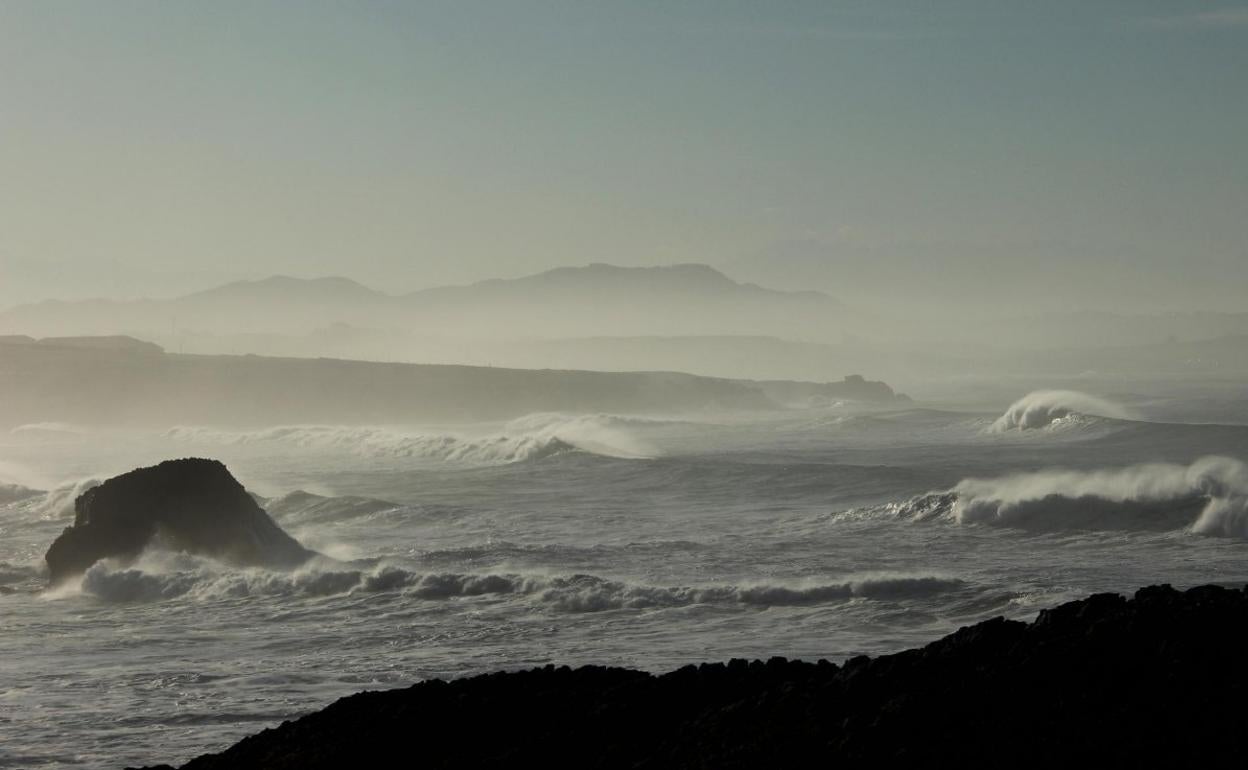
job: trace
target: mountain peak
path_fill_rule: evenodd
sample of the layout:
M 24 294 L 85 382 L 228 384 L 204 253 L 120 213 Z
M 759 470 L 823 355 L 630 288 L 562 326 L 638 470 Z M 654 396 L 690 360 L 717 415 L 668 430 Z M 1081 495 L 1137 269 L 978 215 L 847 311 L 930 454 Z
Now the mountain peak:
M 481 282 L 472 286 L 499 289 L 510 286 L 532 289 L 585 289 L 669 292 L 736 295 L 740 294 L 799 295 L 826 297 L 816 292 L 779 292 L 761 287 L 755 284 L 738 282 L 711 266 L 703 263 L 683 263 L 653 266 L 622 266 L 605 263 L 591 263 L 586 265 L 559 267 L 516 279 L 495 279 Z
M 607 263 L 596 262 L 581 266 L 567 266 L 554 268 L 528 277 L 528 279 L 546 279 L 570 276 L 581 276 L 591 278 L 645 279 L 656 278 L 695 280 L 731 284 L 737 283 L 710 265 L 699 263 L 681 263 L 669 265 L 649 266 L 620 266 Z
M 299 297 L 317 298 L 360 299 L 380 298 L 385 295 L 346 277 L 332 276 L 305 278 L 279 274 L 260 279 L 236 281 L 188 295 L 183 299 L 217 299 L 232 297 L 252 299 L 265 296 L 280 295 L 284 298 Z

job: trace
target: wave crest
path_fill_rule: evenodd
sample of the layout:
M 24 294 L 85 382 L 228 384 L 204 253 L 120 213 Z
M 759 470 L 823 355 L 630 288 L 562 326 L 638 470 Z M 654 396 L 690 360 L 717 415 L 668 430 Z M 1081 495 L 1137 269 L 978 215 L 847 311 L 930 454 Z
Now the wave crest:
M 97 478 L 87 478 L 73 482 L 59 485 L 43 494 L 43 498 L 32 505 L 30 510 L 38 518 L 45 520 L 66 519 L 72 519 L 75 511 L 75 501 L 86 491 L 101 484 L 101 480 Z
M 1071 529 L 1184 530 L 1199 534 L 1248 538 L 1248 465 L 1230 457 L 1208 456 L 1189 465 L 1153 463 L 1100 471 L 1043 471 L 992 478 L 967 478 L 948 491 L 931 493 L 882 507 L 888 515 L 919 521 L 941 518 L 959 524 L 983 524 L 1056 531 Z
M 478 464 L 502 464 L 542 458 L 577 449 L 556 437 L 495 435 L 475 438 L 444 434 L 419 434 L 378 427 L 299 425 L 278 427 L 254 431 L 232 432 L 200 427 L 176 427 L 166 432 L 166 437 L 190 443 L 235 446 L 271 443 L 307 449 L 341 450 L 367 457 L 398 459 L 411 458 Z
M 1071 390 L 1043 390 L 1031 392 L 1015 402 L 992 424 L 991 431 L 1050 429 L 1077 422 L 1080 417 L 1105 417 L 1117 419 L 1132 419 L 1132 414 L 1122 406 L 1101 398 Z
M 505 573 L 421 573 L 388 564 L 362 569 L 324 562 L 309 568 L 286 573 L 261 570 L 222 570 L 218 564 L 180 554 L 147 554 L 140 563 L 124 568 L 102 561 L 85 572 L 77 591 L 108 602 L 145 602 L 184 597 L 200 599 L 232 599 L 260 595 L 310 598 L 359 593 L 397 592 L 411 600 L 438 601 L 479 597 L 519 597 L 547 610 L 564 613 L 589 613 L 614 610 L 660 609 L 696 605 L 800 606 L 859 599 L 893 601 L 927 597 L 963 588 L 963 581 L 939 575 L 880 574 L 853 576 L 827 583 L 815 583 L 664 587 L 629 583 L 586 574 L 563 576 Z
M 291 425 L 252 431 L 228 431 L 205 427 L 179 426 L 165 432 L 167 438 L 188 443 L 236 446 L 262 444 L 277 444 L 300 448 L 344 451 L 368 457 L 398 459 L 407 458 L 469 464 L 494 465 L 536 460 L 573 451 L 623 458 L 647 458 L 657 454 L 653 447 L 630 434 L 623 426 L 641 424 L 610 416 L 571 416 L 541 414 L 519 419 L 508 424 L 502 433 L 480 436 L 414 432 L 387 427 L 316 425 Z

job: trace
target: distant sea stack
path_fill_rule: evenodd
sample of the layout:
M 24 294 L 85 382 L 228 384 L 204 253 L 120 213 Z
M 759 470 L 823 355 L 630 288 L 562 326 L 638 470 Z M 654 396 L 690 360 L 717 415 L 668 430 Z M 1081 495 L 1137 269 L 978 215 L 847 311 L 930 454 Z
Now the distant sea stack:
M 1132 599 L 1104 593 L 1045 611 L 1031 624 L 997 618 L 966 628 L 922 648 L 877 658 L 858 657 L 841 664 L 773 660 L 694 665 L 660 676 L 620 668 L 546 668 L 445 682 L 437 679 L 399 690 L 363 693 L 339 700 L 325 709 L 245 739 L 222 753 L 202 756 L 183 766 L 184 770 L 380 767 L 411 764 L 431 768 L 513 767 L 580 768 L 1031 767 L 1242 767 L 1248 752 L 1242 709 L 1248 694 L 1248 658 L 1241 649 L 1248 630 L 1248 593 L 1209 585 L 1181 592 L 1164 585 L 1139 590 Z
M 866 380 L 861 374 L 846 375 L 840 382 L 813 383 L 792 381 L 761 381 L 757 383 L 767 396 L 778 403 L 799 406 L 815 406 L 843 400 L 879 403 L 898 402 L 907 403 L 912 400 L 904 394 L 897 393 L 885 382 Z
M 133 559 L 154 542 L 176 550 L 214 558 L 241 566 L 295 567 L 315 555 L 283 531 L 257 504 L 220 461 L 193 458 L 166 461 L 152 467 L 137 469 L 111 479 L 83 493 L 75 500 L 75 521 L 50 545 L 45 557 L 53 584 L 83 573 L 101 558 Z

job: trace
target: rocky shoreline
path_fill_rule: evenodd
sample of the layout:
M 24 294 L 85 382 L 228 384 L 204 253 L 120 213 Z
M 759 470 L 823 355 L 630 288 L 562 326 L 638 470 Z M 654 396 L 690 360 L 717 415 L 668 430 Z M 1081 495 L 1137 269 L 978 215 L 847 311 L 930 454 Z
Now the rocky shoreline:
M 547 668 L 485 675 L 451 682 L 427 681 L 402 690 L 357 693 L 314 713 L 253 735 L 220 753 L 203 755 L 182 766 L 186 770 L 229 768 L 337 768 L 411 765 L 426 768 L 521 766 L 597 768 L 776 768 L 831 764 L 854 767 L 983 765 L 1036 767 L 1075 762 L 1105 766 L 1242 766 L 1248 755 L 1242 712 L 1248 692 L 1248 661 L 1243 645 L 1248 626 L 1248 591 L 1206 585 L 1185 591 L 1154 585 L 1127 597 L 1103 593 L 1041 612 L 1032 624 L 996 618 L 968 627 L 924 647 L 876 658 L 859 657 L 840 663 L 773 660 L 702 664 L 659 675 L 619 668 Z

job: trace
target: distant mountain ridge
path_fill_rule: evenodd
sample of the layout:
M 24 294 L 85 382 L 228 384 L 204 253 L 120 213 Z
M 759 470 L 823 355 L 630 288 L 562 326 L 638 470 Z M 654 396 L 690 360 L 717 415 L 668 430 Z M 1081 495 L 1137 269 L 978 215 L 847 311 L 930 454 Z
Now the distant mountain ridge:
M 350 278 L 335 276 L 308 278 L 278 275 L 256 280 L 232 282 L 178 297 L 168 301 L 213 299 L 222 297 L 239 298 L 316 297 L 326 299 L 368 299 L 392 302 L 419 302 L 425 298 L 478 293 L 503 294 L 516 291 L 571 290 L 638 290 L 748 296 L 798 297 L 819 301 L 833 301 L 829 295 L 816 291 L 793 291 L 769 289 L 754 283 L 738 282 L 711 266 L 699 263 L 684 263 L 660 266 L 627 267 L 601 263 L 591 263 L 583 266 L 565 266 L 515 278 L 493 278 L 460 285 L 437 286 L 405 293 L 393 294 L 370 288 Z
M 275 275 L 263 279 L 232 282 L 178 297 L 173 300 L 206 300 L 222 297 L 238 298 L 242 297 L 263 298 L 271 297 L 276 292 L 284 294 L 323 299 L 342 299 L 346 298 L 369 299 L 391 298 L 391 295 L 372 289 L 346 277 L 334 276 L 311 278 L 301 278 L 284 275 Z
M 95 334 L 127 334 L 147 338 L 174 333 L 179 329 L 215 333 L 304 333 L 336 323 L 383 329 L 434 329 L 449 336 L 566 336 L 579 334 L 728 333 L 790 333 L 833 321 L 842 308 L 836 300 L 817 292 L 785 292 L 739 282 L 706 265 L 691 264 L 651 267 L 625 267 L 595 263 L 579 267 L 562 267 L 519 278 L 487 280 L 460 286 L 436 287 L 403 294 L 388 294 L 344 277 L 298 278 L 280 275 L 254 281 L 238 281 L 170 299 L 122 301 L 102 299 L 71 302 L 49 301 L 19 306 L 0 313 L 0 332 L 48 336 Z
M 755 283 L 738 282 L 709 265 L 697 263 L 633 267 L 599 263 L 591 263 L 581 266 L 563 266 L 515 278 L 490 278 L 466 284 L 436 286 L 404 293 L 393 294 L 374 289 L 345 276 L 324 276 L 307 278 L 278 274 L 259 279 L 234 281 L 166 299 L 112 300 L 104 297 L 75 300 L 50 299 L 17 305 L 0 313 L 5 314 L 18 309 L 50 304 L 63 306 L 108 303 L 127 305 L 245 297 L 274 299 L 285 296 L 398 300 L 412 300 L 443 293 L 461 293 L 479 290 L 504 291 L 514 288 L 527 289 L 555 287 L 583 289 L 604 287 L 684 290 L 746 294 L 757 293 L 775 296 L 800 296 L 830 300 L 829 295 L 816 291 L 793 291 L 768 289 Z
M 831 299 L 827 294 L 811 291 L 788 291 L 767 289 L 753 283 L 738 282 L 709 265 L 697 263 L 685 263 L 662 266 L 626 267 L 602 263 L 592 263 L 579 267 L 559 267 L 531 275 L 513 279 L 489 279 L 461 287 L 441 287 L 414 292 L 406 296 L 413 297 L 447 291 L 469 289 L 506 290 L 513 287 L 528 289 L 590 289 L 606 286 L 615 288 L 675 291 L 718 292 L 741 295 L 764 294 L 775 296 L 801 296 L 811 298 Z

